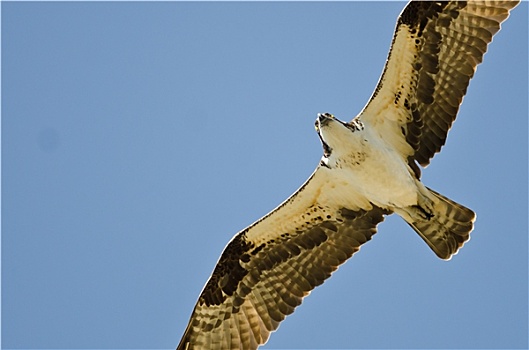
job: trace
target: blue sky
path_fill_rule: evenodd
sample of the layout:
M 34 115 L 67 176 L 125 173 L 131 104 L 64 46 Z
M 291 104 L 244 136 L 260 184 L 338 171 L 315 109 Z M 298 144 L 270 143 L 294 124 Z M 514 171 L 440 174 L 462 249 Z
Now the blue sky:
M 383 68 L 397 17 L 405 3 L 336 2 L 332 3 L 144 3 L 88 2 L 2 3 L 2 347 L 7 348 L 175 348 L 198 296 L 226 243 L 237 232 L 261 217 L 294 192 L 315 168 L 323 152 L 313 126 L 317 112 L 331 112 L 344 121 L 353 118 L 369 98 Z M 528 6 L 525 2 L 515 10 L 493 42 L 470 87 L 446 146 L 423 173 L 423 181 L 430 187 L 475 210 L 479 216 L 471 240 L 450 262 L 440 261 L 399 217 L 389 217 L 379 227 L 379 233 L 282 323 L 265 348 L 527 348 L 528 294 L 527 156 L 528 106 Z

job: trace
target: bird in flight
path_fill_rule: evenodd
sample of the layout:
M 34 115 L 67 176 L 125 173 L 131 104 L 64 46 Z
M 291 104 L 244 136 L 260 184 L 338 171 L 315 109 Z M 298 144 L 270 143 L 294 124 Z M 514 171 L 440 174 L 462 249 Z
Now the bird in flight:
M 443 145 L 473 75 L 493 37 L 518 1 L 419 2 L 410 1 L 399 16 L 387 61 L 373 95 L 358 115 L 349 122 L 341 121 L 329 113 L 319 113 L 314 125 L 323 147 L 323 155 L 315 171 L 297 191 L 271 212 L 235 235 L 227 245 L 198 299 L 186 329 L 177 349 L 255 349 L 266 342 L 285 317 L 291 313 L 314 288 L 322 283 L 376 233 L 376 228 L 386 215 L 397 214 L 411 226 L 439 258 L 448 260 L 468 241 L 476 216 L 474 212 L 424 185 L 420 180 L 421 167 L 426 167 Z

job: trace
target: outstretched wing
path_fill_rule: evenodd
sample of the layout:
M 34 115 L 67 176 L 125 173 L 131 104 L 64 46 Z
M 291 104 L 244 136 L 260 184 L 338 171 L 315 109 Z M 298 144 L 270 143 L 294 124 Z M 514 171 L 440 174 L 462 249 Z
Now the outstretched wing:
M 427 166 L 432 158 L 444 145 L 448 131 L 456 117 L 460 105 L 473 75 L 495 33 L 499 31 L 500 25 L 509 15 L 509 11 L 517 5 L 520 1 L 479 1 L 457 2 L 411 1 L 405 8 L 398 19 L 396 29 L 388 58 L 380 80 L 371 98 L 359 116 L 365 122 L 373 125 L 390 144 L 400 150 L 405 158 L 410 157 L 423 166 Z
M 300 189 L 275 210 L 235 236 L 226 247 L 200 296 L 183 337 L 177 349 L 255 349 L 268 340 L 271 332 L 277 329 L 281 321 L 294 310 L 315 287 L 321 284 L 364 243 L 376 232 L 376 226 L 388 212 L 374 206 L 354 193 L 343 193 L 343 189 L 334 189 L 334 184 L 329 181 L 327 168 L 320 166 Z

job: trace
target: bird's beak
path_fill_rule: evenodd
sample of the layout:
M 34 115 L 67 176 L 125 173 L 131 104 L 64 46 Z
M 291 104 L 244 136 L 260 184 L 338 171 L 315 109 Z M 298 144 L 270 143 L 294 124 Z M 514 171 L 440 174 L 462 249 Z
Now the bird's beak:
M 334 119 L 334 117 L 332 114 L 328 113 L 318 113 L 316 127 L 317 130 L 328 123 L 329 121 Z

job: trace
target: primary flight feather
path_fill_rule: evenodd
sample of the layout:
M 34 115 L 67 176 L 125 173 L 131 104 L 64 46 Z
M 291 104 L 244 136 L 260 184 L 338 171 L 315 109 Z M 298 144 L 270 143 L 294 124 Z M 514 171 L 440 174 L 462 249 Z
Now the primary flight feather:
M 255 349 L 265 342 L 286 316 L 292 313 L 313 288 L 321 284 L 343 263 L 375 234 L 377 225 L 389 214 L 396 213 L 404 219 L 441 259 L 451 259 L 469 238 L 475 218 L 475 212 L 424 186 L 420 180 L 420 166 L 425 167 L 444 144 L 469 83 L 491 40 L 518 1 L 419 2 L 412 1 L 404 9 L 398 19 L 389 55 L 380 80 L 371 98 L 359 115 L 349 122 L 342 122 L 329 113 L 318 114 L 316 129 L 323 146 L 323 157 L 313 174 L 293 195 L 267 215 L 234 236 L 224 250 L 211 276 L 200 295 L 183 336 L 177 349 Z

